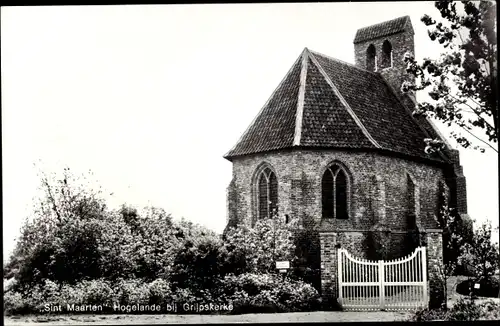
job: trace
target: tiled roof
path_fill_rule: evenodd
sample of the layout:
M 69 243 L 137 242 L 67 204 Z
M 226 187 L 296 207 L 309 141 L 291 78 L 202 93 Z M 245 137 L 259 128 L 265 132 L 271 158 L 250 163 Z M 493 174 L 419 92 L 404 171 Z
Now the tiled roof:
M 378 38 L 384 36 L 394 34 L 403 31 L 407 25 L 407 23 L 410 19 L 409 15 L 398 18 L 380 23 L 359 29 L 358 29 L 354 39 L 354 43 L 358 43 L 362 42 L 366 40 Z
M 294 138 L 296 114 L 298 101 L 301 67 L 301 58 L 299 57 L 286 76 L 244 134 L 234 149 L 229 152 L 227 156 L 241 155 L 283 148 L 291 146 Z
M 304 146 L 322 146 L 345 147 L 375 147 L 365 135 L 345 108 L 341 101 L 319 70 L 314 64 L 311 59 L 308 59 L 308 66 L 306 83 L 304 101 L 301 140 L 300 144 Z
M 379 73 L 367 71 L 346 63 L 309 50 L 306 48 L 236 145 L 224 156 L 228 159 L 238 156 L 287 148 L 301 147 L 336 148 L 378 149 L 434 160 L 441 160 L 440 156 L 424 154 L 424 139 L 428 137 L 408 110 L 404 107 Z

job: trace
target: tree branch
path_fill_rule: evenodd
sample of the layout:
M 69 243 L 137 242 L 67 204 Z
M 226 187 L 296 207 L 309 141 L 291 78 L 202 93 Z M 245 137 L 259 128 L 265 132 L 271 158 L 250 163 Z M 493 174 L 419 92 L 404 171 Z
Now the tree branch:
M 468 106 L 472 111 L 474 113 L 478 116 L 479 120 L 480 119 L 487 125 L 491 128 L 493 129 L 493 126 L 480 115 L 482 113 L 477 111 L 471 106 L 471 105 L 465 102 L 461 103 L 464 104 Z M 460 100 L 455 97 L 455 96 L 448 92 L 447 96 L 448 95 L 459 102 L 461 102 Z M 475 100 L 469 99 L 471 100 L 480 106 L 479 104 L 474 101 Z
M 460 127 L 472 136 L 483 143 L 487 145 L 496 152 L 498 153 L 498 150 L 496 149 L 487 142 L 481 139 L 475 135 L 466 128 L 460 125 L 459 125 Z
M 51 186 L 49 184 L 46 176 L 44 174 L 44 178 L 43 176 L 42 181 L 45 187 L 47 188 L 48 196 L 49 201 L 52 203 L 53 209 L 59 221 L 61 221 L 61 217 L 59 211 L 57 207 L 56 202 L 51 190 Z

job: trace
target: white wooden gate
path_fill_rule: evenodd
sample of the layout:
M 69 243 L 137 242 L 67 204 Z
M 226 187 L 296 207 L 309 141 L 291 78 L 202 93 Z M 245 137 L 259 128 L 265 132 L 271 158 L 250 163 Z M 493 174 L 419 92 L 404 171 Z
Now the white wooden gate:
M 389 311 L 404 310 L 410 310 L 418 308 L 427 307 L 428 303 L 427 282 L 426 247 L 418 247 L 413 253 L 405 257 L 389 261 L 371 261 L 363 259 L 355 258 L 348 253 L 346 249 L 338 249 L 338 285 L 339 292 L 338 296 L 339 302 L 344 310 L 385 310 Z

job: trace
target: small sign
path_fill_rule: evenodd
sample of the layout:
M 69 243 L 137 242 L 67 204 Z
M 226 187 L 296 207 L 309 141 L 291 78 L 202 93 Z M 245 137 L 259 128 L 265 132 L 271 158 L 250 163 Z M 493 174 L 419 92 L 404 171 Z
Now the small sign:
M 290 262 L 288 261 L 277 261 L 276 264 L 276 268 L 279 269 L 289 269 L 290 267 Z
M 475 289 L 479 289 L 480 288 L 480 284 L 479 283 L 475 283 L 474 287 Z
M 279 273 L 285 273 L 288 271 L 285 269 L 281 269 L 280 268 Z

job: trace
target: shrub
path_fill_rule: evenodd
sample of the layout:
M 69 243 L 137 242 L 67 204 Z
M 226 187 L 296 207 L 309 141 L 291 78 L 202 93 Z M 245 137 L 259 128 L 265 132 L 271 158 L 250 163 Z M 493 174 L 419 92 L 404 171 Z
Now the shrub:
M 174 265 L 171 272 L 170 277 L 173 289 L 182 288 L 189 288 L 195 292 L 204 289 L 213 289 L 216 279 L 220 276 L 219 261 L 219 249 L 221 245 L 220 240 L 216 238 L 208 238 L 198 240 L 196 244 L 192 241 L 187 241 L 182 249 L 176 255 L 174 261 Z
M 481 304 L 480 305 L 481 315 L 481 319 L 493 320 L 497 320 L 500 319 L 500 304 L 492 301 L 488 301 Z
M 82 305 L 103 305 L 103 311 L 111 312 L 114 304 L 125 305 L 134 305 L 138 304 L 147 305 L 159 305 L 163 307 L 167 304 L 172 303 L 173 294 L 167 281 L 162 279 L 158 279 L 149 283 L 144 282 L 144 280 L 137 279 L 125 280 L 121 279 L 114 283 L 108 281 L 103 279 L 81 281 L 74 285 L 66 284 L 58 284 L 49 280 L 45 280 L 43 285 L 36 285 L 31 290 L 23 292 L 12 291 L 4 294 L 4 314 L 15 314 L 38 313 L 42 311 L 46 305 L 55 306 L 60 305 L 65 308 L 67 304 Z M 180 297 L 178 292 L 177 295 L 178 299 L 186 300 L 192 302 L 200 302 L 211 299 L 207 296 L 197 299 L 191 292 L 183 290 Z
M 119 280 L 114 287 L 116 296 L 115 297 L 118 304 L 123 305 L 148 304 L 149 300 L 149 289 L 147 285 L 142 280 L 138 279 L 133 279 L 131 280 Z
M 478 304 L 472 300 L 460 298 L 453 306 L 450 310 L 438 309 L 433 310 L 427 309 L 422 309 L 417 311 L 409 317 L 408 321 L 430 321 L 434 320 L 457 321 L 471 321 L 483 319 L 490 320 L 497 320 L 500 316 L 500 304 L 490 301 Z
M 75 285 L 76 290 L 80 292 L 83 296 L 82 300 L 84 304 L 94 305 L 105 305 L 112 306 L 116 302 L 115 298 L 115 294 L 112 286 L 110 282 L 103 279 L 98 279 L 89 281 L 85 280 Z
M 171 299 L 171 293 L 172 295 L 171 289 L 169 284 L 166 280 L 162 279 L 158 279 L 148 284 L 149 294 L 149 301 L 148 299 L 149 304 L 152 304 L 164 306 L 169 303 L 170 303 Z
M 4 294 L 4 315 L 24 314 L 29 312 L 29 308 L 25 299 L 21 293 L 12 291 Z
M 468 296 L 472 289 L 472 294 L 475 296 L 486 297 L 490 297 L 494 298 L 498 297 L 499 290 L 499 281 L 497 277 L 489 277 L 491 278 L 481 280 L 478 282 L 471 280 L 465 280 L 459 283 L 456 289 L 457 293 Z M 477 282 L 480 285 L 479 289 L 475 289 L 474 286 Z
M 312 311 L 318 309 L 320 302 L 318 293 L 315 288 L 308 284 L 301 281 L 295 281 L 276 274 L 260 274 L 247 273 L 238 275 L 227 275 L 222 282 L 221 287 L 223 289 L 220 296 L 232 302 L 234 307 L 233 313 L 268 312 Z
M 441 309 L 418 309 L 420 310 L 416 310 L 413 314 L 409 316 L 408 321 L 421 322 L 426 321 L 443 320 L 447 320 L 447 317 L 448 311 Z
M 270 219 L 259 219 L 251 229 L 245 226 L 230 229 L 226 232 L 224 244 L 221 250 L 223 259 L 222 265 L 227 273 L 266 273 L 275 271 L 275 261 L 280 260 L 286 260 L 295 261 L 295 255 L 294 232 L 301 228 L 299 219 L 294 219 L 287 223 L 283 217 L 277 215 Z
M 458 261 L 473 275 L 476 281 L 483 281 L 494 277 L 496 270 L 498 269 L 500 256 L 499 252 L 499 248 L 497 243 L 492 242 L 492 231 L 491 222 L 487 221 L 479 226 L 479 227 L 474 233 L 472 243 L 467 243 L 462 247 L 463 252 Z
M 461 298 L 456 302 L 450 310 L 447 316 L 447 320 L 456 321 L 467 321 L 478 320 L 481 316 L 481 311 L 480 307 L 473 302 L 473 301 Z
M 314 286 L 319 292 L 321 288 L 321 264 L 320 241 L 319 232 L 315 227 L 316 222 L 310 216 L 305 216 L 302 222 L 302 227 L 295 231 L 294 239 L 295 253 L 296 258 L 292 263 L 290 276 L 296 279 L 301 280 Z

